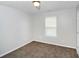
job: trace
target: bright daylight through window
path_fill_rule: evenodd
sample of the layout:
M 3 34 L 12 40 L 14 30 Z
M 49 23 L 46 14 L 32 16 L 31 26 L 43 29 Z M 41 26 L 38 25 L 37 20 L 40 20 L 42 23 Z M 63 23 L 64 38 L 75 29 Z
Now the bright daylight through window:
M 54 36 L 55 38 L 56 34 L 56 25 L 57 27 L 56 23 L 57 17 L 55 16 L 51 16 L 53 17 L 46 17 L 45 22 L 45 34 L 46 36 L 50 36 L 53 37 Z

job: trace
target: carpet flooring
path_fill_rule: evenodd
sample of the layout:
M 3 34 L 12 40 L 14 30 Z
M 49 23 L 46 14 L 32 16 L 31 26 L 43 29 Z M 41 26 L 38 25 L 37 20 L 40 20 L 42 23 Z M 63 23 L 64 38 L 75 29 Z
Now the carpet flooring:
M 76 50 L 77 49 L 75 49 L 64 47 L 59 46 L 55 45 L 48 44 L 34 41 L 30 43 L 12 52 L 2 57 L 3 58 L 77 58 L 78 56 Z

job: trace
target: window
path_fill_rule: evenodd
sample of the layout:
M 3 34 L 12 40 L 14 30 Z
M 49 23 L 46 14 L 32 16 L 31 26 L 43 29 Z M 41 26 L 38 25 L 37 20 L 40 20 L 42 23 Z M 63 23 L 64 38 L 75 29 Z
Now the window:
M 48 36 L 56 36 L 56 16 L 52 16 L 54 17 L 46 17 L 45 22 L 45 35 Z

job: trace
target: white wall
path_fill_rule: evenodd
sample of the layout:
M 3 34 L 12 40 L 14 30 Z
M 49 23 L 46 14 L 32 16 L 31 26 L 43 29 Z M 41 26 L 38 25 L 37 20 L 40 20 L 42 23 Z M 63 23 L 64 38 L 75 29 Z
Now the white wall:
M 77 50 L 79 56 L 79 5 L 77 8 Z
M 54 44 L 67 47 L 76 48 L 76 8 L 70 8 L 68 9 L 60 10 L 56 11 L 48 12 L 40 14 L 35 15 L 33 18 L 33 40 L 34 40 L 47 43 L 52 44 Z M 44 23 L 46 15 L 47 16 L 57 16 L 57 37 L 53 37 L 49 38 L 51 37 L 46 37 L 44 34 L 44 29 L 45 31 Z
M 4 6 L 0 6 L 0 55 L 4 55 L 5 54 L 9 51 L 21 46 L 22 45 L 26 44 L 32 41 L 32 37 L 33 39 L 34 40 L 39 41 L 51 44 L 55 44 L 68 47 L 76 48 L 76 10 L 75 8 L 62 10 L 50 12 L 47 12 L 42 14 L 38 14 L 30 16 L 27 14 L 20 11 L 16 9 Z M 44 21 L 46 16 L 57 16 L 57 37 L 55 38 L 56 37 L 48 38 L 50 37 L 45 37 L 44 32 L 45 28 L 44 27 Z
M 0 6 L 0 55 L 3 55 L 10 51 L 12 51 L 12 50 L 17 48 L 18 47 L 23 46 L 21 45 L 26 44 L 30 42 L 32 37 L 31 36 L 31 29 L 30 31 L 31 27 L 30 20 L 31 22 L 29 15 L 22 12 L 16 9 L 4 6 Z

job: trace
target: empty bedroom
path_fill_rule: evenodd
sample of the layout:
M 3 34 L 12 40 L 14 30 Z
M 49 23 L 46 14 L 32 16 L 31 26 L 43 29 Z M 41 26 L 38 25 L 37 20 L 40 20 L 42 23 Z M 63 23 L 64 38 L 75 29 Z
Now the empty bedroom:
M 78 58 L 79 56 L 79 1 L 48 1 L 39 0 L 23 1 L 17 1 L 13 0 L 15 1 L 0 1 L 0 58 Z

